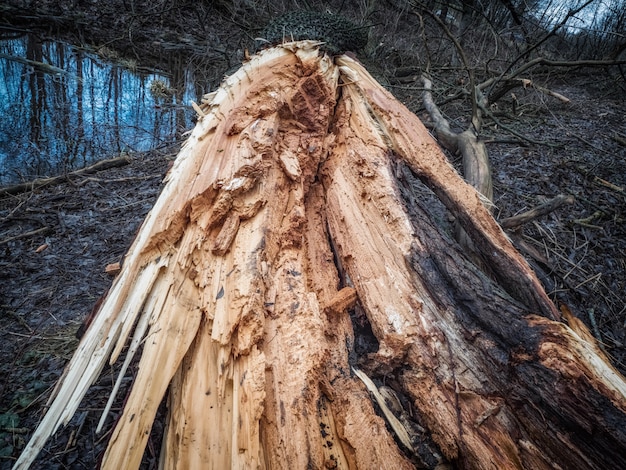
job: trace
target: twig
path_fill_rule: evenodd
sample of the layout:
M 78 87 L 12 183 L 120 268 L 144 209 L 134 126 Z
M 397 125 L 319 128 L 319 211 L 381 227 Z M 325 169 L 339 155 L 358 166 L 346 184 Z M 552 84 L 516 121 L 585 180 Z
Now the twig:
M 602 337 L 596 321 L 595 315 L 594 308 L 590 308 L 588 311 L 588 315 L 593 332 L 598 342 L 598 345 L 602 350 L 606 354 L 608 354 L 604 346 Z
M 614 214 L 615 213 L 597 204 L 590 200 L 579 195 L 577 199 L 578 199 L 578 201 L 588 205 L 592 208 L 596 210 L 596 214 L 598 212 L 604 213 L 607 217 L 613 217 Z
M 149 199 L 144 199 L 133 202 L 127 203 L 121 206 L 116 206 L 103 209 L 102 208 L 102 212 L 106 212 L 117 211 L 135 206 L 149 202 L 151 203 L 152 199 L 147 198 Z
M 31 231 L 27 232 L 11 237 L 5 239 L 0 241 L 0 245 L 5 244 L 18 239 L 25 238 L 35 235 L 45 233 L 51 230 L 51 227 L 47 226 Z
M 5 221 L 9 220 L 17 211 L 18 209 L 31 199 L 33 195 L 31 193 L 26 199 L 22 200 L 20 200 L 16 207 L 15 207 L 5 216 L 0 219 L 0 220 Z
M 542 244 L 546 253 L 551 253 L 571 268 L 566 274 L 562 276 L 562 279 L 566 279 L 576 268 L 586 275 L 586 272 L 579 264 L 575 263 L 562 253 L 552 248 L 548 247 L 544 240 Z M 535 228 L 544 236 L 541 238 L 549 238 L 554 246 L 558 246 L 558 239 L 554 233 L 548 228 L 542 226 L 534 221 Z M 531 236 L 524 235 L 524 238 L 532 241 L 536 241 Z
M 618 186 L 610 182 L 596 176 L 594 176 L 593 182 L 597 184 L 605 187 L 617 192 L 623 193 L 625 191 L 623 187 Z
M 616 132 L 615 132 L 613 136 L 612 137 L 616 142 L 623 146 L 626 146 L 626 138 L 623 137 Z
M 584 280 L 578 284 L 574 287 L 574 290 L 576 290 L 588 283 L 594 281 L 595 281 L 593 288 L 600 280 L 602 275 L 600 272 Z
M 597 211 L 585 218 L 573 220 L 573 223 L 587 228 L 594 229 L 603 230 L 603 227 L 591 224 L 593 220 L 601 217 L 601 211 Z
M 583 227 L 596 230 L 603 230 L 603 227 L 596 225 L 591 224 L 586 222 L 582 220 L 575 220 L 572 222 Z
M 107 179 L 95 177 L 90 177 L 86 178 L 79 183 L 79 187 L 89 182 L 108 183 L 118 183 L 134 181 L 142 181 L 146 180 L 159 178 L 163 178 L 163 174 L 150 174 L 152 175 L 138 176 Z
M 5 312 L 7 313 L 11 316 L 30 333 L 28 334 L 31 335 L 35 332 L 34 331 L 30 326 L 24 319 L 23 317 L 18 314 L 11 308 L 7 305 L 3 305 L 2 307 L 6 309 Z
M 552 143 L 552 142 L 536 140 L 526 136 L 518 132 L 511 127 L 503 123 L 493 115 L 493 114 L 488 108 L 484 107 L 482 109 L 484 113 L 492 119 L 495 123 L 498 126 L 521 139 L 526 141 L 532 144 L 539 145 L 544 145 L 550 147 L 560 147 L 562 144 Z

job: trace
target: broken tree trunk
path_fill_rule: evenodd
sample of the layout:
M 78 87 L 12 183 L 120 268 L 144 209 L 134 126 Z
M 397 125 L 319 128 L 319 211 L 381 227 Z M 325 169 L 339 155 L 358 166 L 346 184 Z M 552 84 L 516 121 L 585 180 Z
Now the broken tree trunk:
M 126 355 L 120 381 L 135 352 L 142 354 L 133 386 L 102 460 L 102 468 L 138 468 L 159 403 L 167 396 L 168 419 L 161 455 L 161 468 L 428 468 L 448 460 L 463 468 L 619 468 L 626 453 L 626 382 L 610 365 L 582 324 L 565 310 L 569 326 L 556 320 L 560 315 L 524 259 L 517 252 L 482 203 L 477 191 L 460 178 L 419 120 L 391 96 L 356 61 L 346 56 L 328 57 L 315 42 L 303 41 L 268 49 L 253 57 L 200 107 L 200 120 L 169 173 L 164 191 L 146 219 L 112 287 L 64 373 L 48 411 L 14 468 L 27 468 L 50 435 L 72 416 L 86 391 L 105 365 Z M 461 223 L 495 279 L 481 273 L 433 219 L 433 206 L 446 207 Z M 370 328 L 373 335 L 369 344 L 360 332 Z

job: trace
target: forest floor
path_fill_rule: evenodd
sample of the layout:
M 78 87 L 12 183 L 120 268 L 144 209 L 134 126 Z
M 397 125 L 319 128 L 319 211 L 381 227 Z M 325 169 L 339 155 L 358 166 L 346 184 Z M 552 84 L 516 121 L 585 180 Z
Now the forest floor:
M 499 124 L 487 118 L 482 138 L 486 140 L 493 169 L 496 219 L 500 220 L 527 210 L 559 194 L 574 195 L 575 202 L 530 223 L 509 235 L 536 251 L 527 258 L 538 271 L 552 299 L 567 306 L 588 325 L 618 369 L 626 374 L 626 100 L 623 80 L 621 85 L 602 70 L 579 70 L 545 76 L 543 84 L 572 100 L 566 104 L 530 88 L 518 92 L 516 110 L 503 106 L 491 109 Z M 103 272 L 106 265 L 121 261 L 142 221 L 160 193 L 161 182 L 178 151 L 177 145 L 132 156 L 131 164 L 80 177 L 69 177 L 62 183 L 0 199 L 0 467 L 9 469 L 36 425 L 56 381 L 79 342 L 74 334 L 111 283 L 112 277 Z M 83 7 L 63 7 L 64 2 L 40 2 L 34 10 L 27 2 L 13 1 L 0 8 L 0 24 L 17 32 L 26 28 L 59 38 L 115 48 L 140 60 L 143 51 L 146 65 L 166 69 L 172 58 L 213 64 L 207 71 L 207 81 L 214 81 L 242 59 L 246 37 L 232 33 L 254 23 L 252 17 L 241 16 L 238 24 L 224 20 L 218 28 L 206 12 L 206 30 L 190 34 L 180 10 L 173 10 L 168 24 L 157 24 L 149 14 L 134 14 L 133 35 L 123 34 L 122 15 L 114 15 L 116 1 L 98 10 L 95 2 L 77 2 Z M 50 441 L 34 468 L 93 468 L 105 446 L 109 432 L 96 436 L 95 427 L 110 391 L 113 373 L 107 371 L 90 391 L 71 423 Z M 428 116 L 422 111 L 420 83 L 391 83 L 389 89 L 428 124 Z M 467 107 L 451 102 L 442 108 L 451 122 L 461 130 L 467 123 Z M 160 430 L 154 429 L 142 467 L 157 468 Z M 523 139 L 506 131 L 502 126 L 513 128 Z

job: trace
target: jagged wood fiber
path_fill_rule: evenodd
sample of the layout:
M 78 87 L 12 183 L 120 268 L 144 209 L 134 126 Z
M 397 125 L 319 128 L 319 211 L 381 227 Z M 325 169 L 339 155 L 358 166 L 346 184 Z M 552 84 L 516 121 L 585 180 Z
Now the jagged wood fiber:
M 626 448 L 626 385 L 576 319 L 568 315 L 571 327 L 554 320 L 559 314 L 524 259 L 518 254 L 472 188 L 459 177 L 421 122 L 378 84 L 358 62 L 345 55 L 334 58 L 320 52 L 317 42 L 301 41 L 266 50 L 249 60 L 198 108 L 202 116 L 167 177 L 167 185 L 140 230 L 109 293 L 63 375 L 50 409 L 14 468 L 27 468 L 52 432 L 72 416 L 85 393 L 105 365 L 127 354 L 142 350 L 137 376 L 102 461 L 102 468 L 138 468 L 158 406 L 167 394 L 168 422 L 161 454 L 161 468 L 406 468 L 436 464 L 438 454 L 464 468 L 609 468 L 620 462 Z M 382 397 L 354 366 L 354 333 L 349 312 L 364 311 L 380 348 L 359 364 L 372 377 L 394 376 L 396 390 L 408 399 L 435 442 L 429 457 L 403 417 L 386 419 L 406 443 L 399 446 L 370 396 Z M 496 277 L 496 283 L 480 272 L 430 219 L 414 191 L 418 177 L 460 221 Z

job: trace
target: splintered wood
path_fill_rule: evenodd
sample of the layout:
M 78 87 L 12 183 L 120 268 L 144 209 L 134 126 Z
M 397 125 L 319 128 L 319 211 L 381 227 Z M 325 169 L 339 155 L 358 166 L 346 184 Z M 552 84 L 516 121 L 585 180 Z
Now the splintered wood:
M 616 468 L 626 449 L 626 384 L 578 321 L 573 329 L 556 320 L 560 315 L 535 276 L 481 202 L 478 192 L 459 177 L 419 120 L 390 95 L 354 60 L 347 56 L 329 57 L 314 42 L 302 41 L 268 49 L 255 56 L 198 106 L 199 121 L 168 175 L 163 192 L 143 224 L 112 287 L 59 382 L 48 411 L 14 468 L 23 469 L 32 463 L 50 435 L 71 418 L 88 389 L 107 364 L 125 360 L 99 427 L 103 429 L 115 394 L 135 354 L 141 354 L 133 385 L 102 459 L 103 469 L 138 468 L 159 406 L 166 398 L 168 414 L 160 464 L 164 469 L 215 468 L 429 468 L 448 461 L 465 468 Z M 460 222 L 496 279 L 492 280 L 479 271 L 432 220 L 415 190 L 419 178 Z M 358 353 L 351 315 L 370 326 L 377 343 L 376 352 Z

